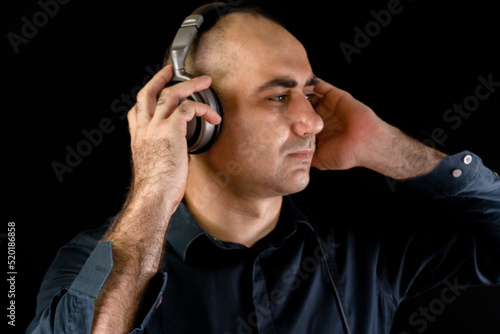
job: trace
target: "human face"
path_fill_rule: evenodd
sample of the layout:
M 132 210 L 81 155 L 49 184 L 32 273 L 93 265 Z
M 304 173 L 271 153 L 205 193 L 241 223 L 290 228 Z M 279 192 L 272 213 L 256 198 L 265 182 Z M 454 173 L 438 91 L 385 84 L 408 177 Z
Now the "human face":
M 224 91 L 224 121 L 220 135 L 210 150 L 202 155 L 207 167 L 214 173 L 226 172 L 228 189 L 240 195 L 253 196 L 280 196 L 300 191 L 308 184 L 310 167 L 315 148 L 315 135 L 320 132 L 323 126 L 322 120 L 314 110 L 310 100 L 314 98 L 314 87 L 317 81 L 313 73 L 304 48 L 288 31 L 274 23 L 265 19 L 241 14 L 240 20 L 236 19 L 228 35 L 228 50 L 237 64 L 234 73 L 230 73 L 220 86 Z

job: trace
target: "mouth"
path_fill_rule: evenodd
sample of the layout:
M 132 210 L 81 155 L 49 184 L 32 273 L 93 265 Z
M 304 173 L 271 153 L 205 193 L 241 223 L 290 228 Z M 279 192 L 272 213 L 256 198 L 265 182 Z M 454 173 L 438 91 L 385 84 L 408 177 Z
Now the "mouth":
M 306 149 L 302 149 L 298 151 L 295 151 L 289 154 L 287 154 L 291 157 L 302 160 L 311 160 L 313 156 L 315 149 L 313 148 L 310 148 Z

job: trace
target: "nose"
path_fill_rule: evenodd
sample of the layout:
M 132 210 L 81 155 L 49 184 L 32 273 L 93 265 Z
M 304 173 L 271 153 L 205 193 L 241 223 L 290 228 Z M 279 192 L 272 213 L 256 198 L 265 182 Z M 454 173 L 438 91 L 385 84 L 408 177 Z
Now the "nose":
M 310 102 L 305 96 L 302 96 L 297 98 L 290 110 L 292 122 L 292 131 L 301 137 L 313 136 L 319 133 L 323 128 L 324 124 L 322 119 L 316 112 Z

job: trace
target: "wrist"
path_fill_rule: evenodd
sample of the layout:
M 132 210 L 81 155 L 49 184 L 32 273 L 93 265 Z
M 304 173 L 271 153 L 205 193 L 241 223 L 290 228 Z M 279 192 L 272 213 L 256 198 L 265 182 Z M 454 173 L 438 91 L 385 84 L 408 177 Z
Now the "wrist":
M 177 207 L 162 194 L 155 195 L 154 192 L 139 193 L 132 190 L 129 195 L 122 209 L 118 214 L 114 222 L 104 236 L 103 241 L 113 241 L 113 249 L 120 253 L 124 253 L 132 259 L 138 260 L 146 271 L 155 272 L 155 268 L 162 253 L 170 218 Z

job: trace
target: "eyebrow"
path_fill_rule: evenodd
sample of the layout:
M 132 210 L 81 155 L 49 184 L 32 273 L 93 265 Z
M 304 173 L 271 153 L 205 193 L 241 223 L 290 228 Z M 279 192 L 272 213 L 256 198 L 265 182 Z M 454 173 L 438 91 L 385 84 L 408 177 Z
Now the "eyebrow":
M 282 77 L 278 77 L 270 80 L 267 82 L 263 84 L 256 89 L 256 93 L 261 93 L 267 90 L 268 90 L 279 87 L 288 88 L 292 88 L 297 86 L 298 84 L 296 80 L 289 78 Z M 305 87 L 311 86 L 315 86 L 319 83 L 319 79 L 315 76 L 314 75 L 306 82 Z

